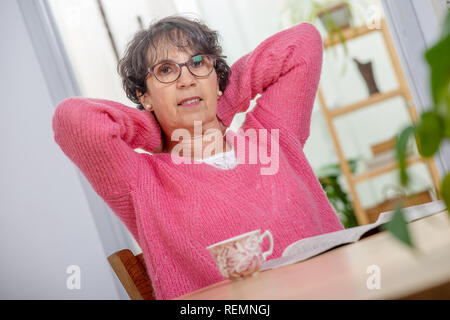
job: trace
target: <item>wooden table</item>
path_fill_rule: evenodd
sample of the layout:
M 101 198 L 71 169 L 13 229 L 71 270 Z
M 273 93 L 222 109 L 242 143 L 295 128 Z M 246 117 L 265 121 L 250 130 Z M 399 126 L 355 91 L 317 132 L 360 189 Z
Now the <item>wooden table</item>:
M 404 245 L 387 232 L 380 232 L 357 242 L 339 247 L 307 260 L 298 263 L 261 272 L 252 277 L 237 281 L 226 280 L 177 298 L 193 300 L 201 299 L 228 300 L 259 299 L 263 300 L 326 299 L 450 299 L 450 221 L 447 210 L 415 221 L 408 225 L 413 240 L 417 248 L 416 252 Z M 373 265 L 378 266 L 380 288 L 369 289 L 367 284 L 369 277 L 375 277 L 375 272 L 367 268 Z

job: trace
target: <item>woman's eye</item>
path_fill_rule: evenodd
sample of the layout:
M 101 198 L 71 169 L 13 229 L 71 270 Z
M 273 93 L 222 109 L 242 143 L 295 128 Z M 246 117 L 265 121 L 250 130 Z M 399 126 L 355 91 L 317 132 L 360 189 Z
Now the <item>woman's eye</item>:
M 204 62 L 202 57 L 200 56 L 198 57 L 194 57 L 192 60 L 192 66 L 195 67 L 199 67 L 203 66 Z
M 159 73 L 166 74 L 170 73 L 172 70 L 171 66 L 169 65 L 164 65 L 166 66 L 161 66 L 163 67 L 159 68 Z

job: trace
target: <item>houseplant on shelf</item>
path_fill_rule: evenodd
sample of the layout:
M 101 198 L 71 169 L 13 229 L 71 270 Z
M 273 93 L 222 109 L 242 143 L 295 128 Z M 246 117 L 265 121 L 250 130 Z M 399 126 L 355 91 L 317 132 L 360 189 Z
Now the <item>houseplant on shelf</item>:
M 354 210 L 352 205 L 348 198 L 347 193 L 342 188 L 338 180 L 341 176 L 341 172 L 339 164 L 332 164 L 321 167 L 317 173 L 318 179 L 326 193 L 327 197 L 335 210 L 338 214 L 341 222 L 345 228 L 349 228 L 358 226 L 358 224 Z M 354 173 L 356 169 L 358 159 L 353 159 L 348 161 L 352 173 Z
M 346 55 L 348 54 L 348 50 L 346 44 L 342 31 L 343 29 L 351 27 L 354 25 L 353 18 L 356 13 L 348 0 L 311 0 L 307 1 L 293 0 L 288 0 L 284 9 L 289 15 L 290 22 L 293 24 L 304 22 L 314 23 L 318 18 L 327 32 L 331 43 L 334 43 L 336 36 L 342 44 Z
M 343 32 L 344 29 L 351 28 L 356 35 L 359 27 L 355 25 L 354 18 L 357 17 L 362 21 L 366 20 L 363 13 L 363 8 L 360 6 L 355 6 L 348 0 L 287 0 L 284 12 L 288 14 L 290 23 L 295 24 L 302 22 L 308 22 L 314 24 L 319 19 L 328 36 L 331 51 L 335 58 L 337 48 L 336 43 L 341 42 L 345 58 L 348 57 L 349 52 Z M 341 70 L 341 75 L 344 75 L 347 69 L 348 59 L 344 59 Z
M 431 90 L 433 101 L 433 106 L 427 111 L 422 113 L 418 122 L 403 129 L 398 136 L 396 146 L 396 154 L 399 167 L 399 178 L 403 187 L 408 188 L 410 184 L 410 179 L 407 171 L 406 162 L 407 154 L 406 156 L 407 144 L 410 137 L 414 137 L 420 154 L 423 158 L 431 158 L 438 152 L 441 145 L 450 138 L 450 58 L 450 11 L 446 17 L 440 38 L 436 44 L 425 52 L 425 57 L 430 69 Z M 396 210 L 392 219 L 384 228 L 389 231 L 399 240 L 413 248 L 414 246 L 405 221 L 401 205 L 398 205 Z M 450 207 L 450 172 L 447 172 L 441 183 L 440 190 L 440 195 L 449 209 Z

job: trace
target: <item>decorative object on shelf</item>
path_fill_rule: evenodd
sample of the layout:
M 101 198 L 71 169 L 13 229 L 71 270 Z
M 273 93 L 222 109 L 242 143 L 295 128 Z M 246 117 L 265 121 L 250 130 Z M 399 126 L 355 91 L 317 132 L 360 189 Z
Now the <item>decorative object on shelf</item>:
M 363 63 L 359 61 L 355 58 L 352 60 L 356 63 L 359 70 L 364 80 L 369 91 L 369 95 L 376 94 L 374 93 L 379 93 L 379 89 L 378 88 L 375 80 L 373 71 L 372 62 L 370 61 L 366 63 Z
M 365 159 L 363 162 L 364 166 L 367 170 L 375 170 L 378 168 L 389 165 L 390 164 L 395 163 L 396 159 L 396 155 L 394 150 L 390 150 L 392 151 L 388 151 L 380 153 L 374 156 L 369 159 Z M 414 155 L 414 152 L 410 148 L 408 155 L 410 156 Z
M 342 31 L 353 26 L 353 8 L 348 0 L 332 0 L 322 1 L 312 0 L 308 1 L 300 0 L 288 0 L 285 9 L 289 14 L 290 22 L 293 24 L 297 24 L 303 22 L 315 23 L 317 18 L 319 19 L 327 32 L 330 40 L 334 44 L 336 36 L 343 46 L 345 55 L 348 55 L 348 49 L 346 45 L 346 40 Z
M 375 169 L 380 167 L 391 163 L 395 163 L 396 159 L 395 146 L 396 141 L 396 137 L 392 138 L 377 144 L 370 146 L 372 153 L 372 157 L 369 159 L 365 159 L 363 163 L 366 169 Z M 407 152 L 408 156 L 413 156 L 415 153 L 412 144 L 410 144 Z
M 341 222 L 345 228 L 350 228 L 358 225 L 353 207 L 346 192 L 342 188 L 338 180 L 341 177 L 342 173 L 340 169 L 339 163 L 324 166 L 320 168 L 317 174 L 319 182 L 320 182 L 330 202 L 337 213 Z M 356 172 L 357 163 L 358 159 L 351 159 L 349 162 L 352 172 Z
M 391 151 L 395 150 L 395 146 L 397 137 L 395 136 L 389 139 L 373 145 L 370 146 L 373 155 L 375 156 L 381 153 L 388 152 L 386 151 Z
M 369 224 L 375 222 L 378 218 L 379 214 L 388 211 L 394 210 L 399 203 L 404 207 L 407 207 L 427 203 L 433 201 L 430 190 L 424 190 L 420 192 L 409 195 L 407 195 L 401 187 L 396 185 L 389 184 L 384 186 L 383 191 L 384 196 L 384 200 L 380 203 L 372 207 L 365 209 L 368 216 Z M 388 193 L 391 189 L 394 192 L 390 197 Z
M 341 2 L 332 3 L 318 10 L 317 15 L 326 30 L 331 33 L 340 29 L 346 28 L 351 26 L 352 16 L 350 6 L 348 2 L 339 1 Z

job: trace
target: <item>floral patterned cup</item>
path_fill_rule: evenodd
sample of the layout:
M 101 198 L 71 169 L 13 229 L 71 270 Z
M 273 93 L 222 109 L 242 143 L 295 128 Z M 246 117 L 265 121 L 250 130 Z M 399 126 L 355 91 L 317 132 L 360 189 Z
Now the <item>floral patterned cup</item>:
M 214 259 L 222 275 L 226 278 L 233 280 L 240 279 L 256 273 L 260 270 L 262 263 L 266 260 L 267 256 L 271 255 L 273 250 L 273 239 L 272 235 L 269 231 L 265 231 L 261 236 L 260 230 L 256 230 L 223 241 L 212 245 L 206 248 L 210 253 Z M 270 241 L 270 248 L 267 252 L 262 252 L 262 241 L 266 235 Z

